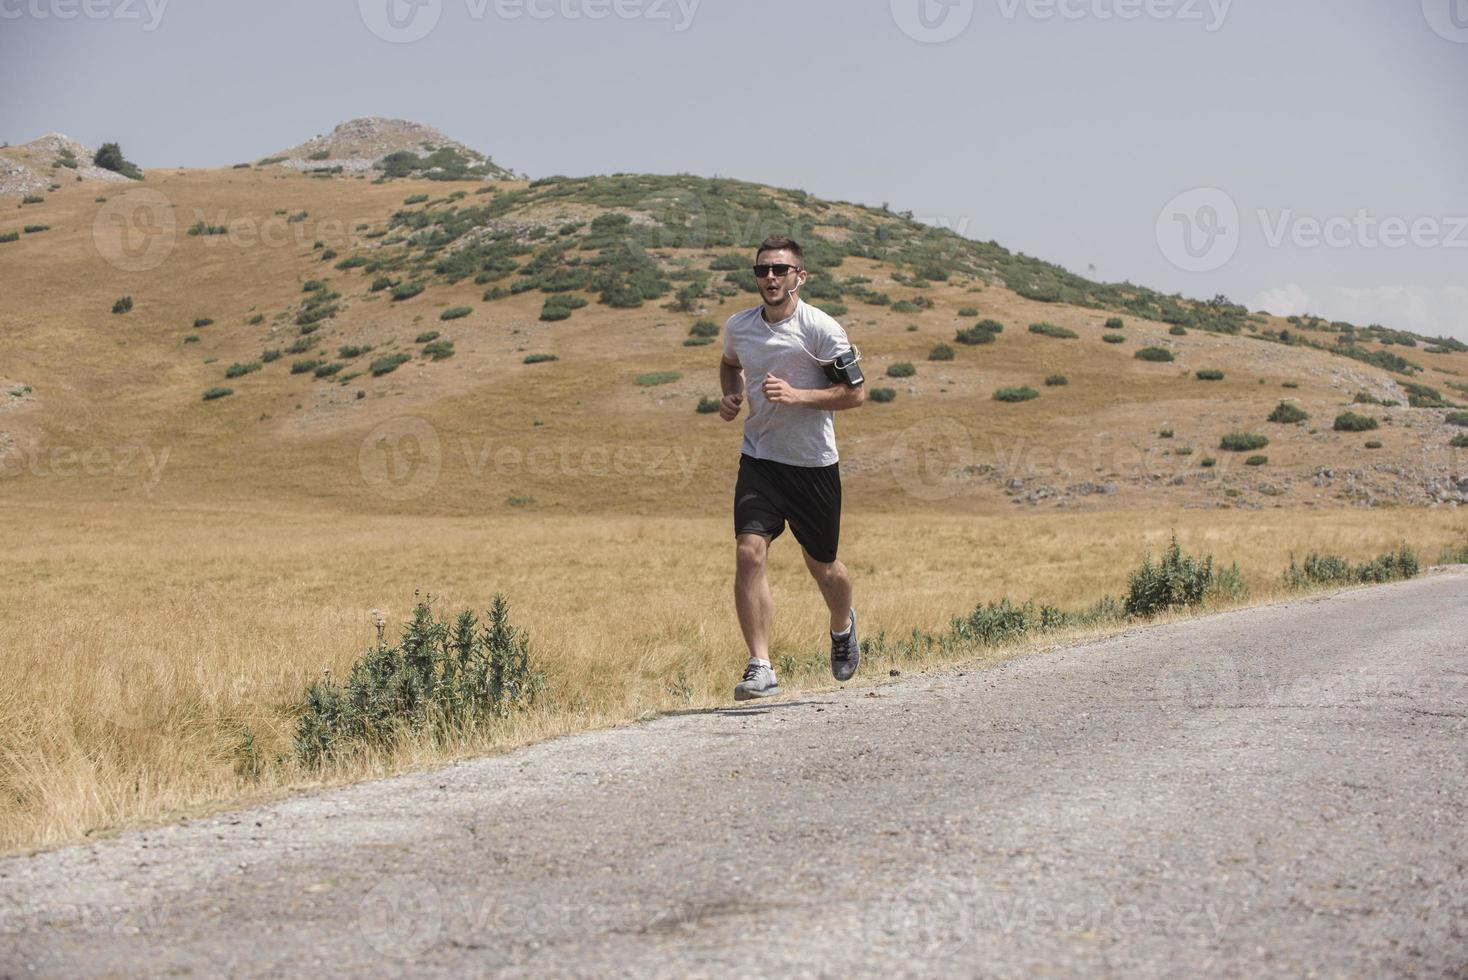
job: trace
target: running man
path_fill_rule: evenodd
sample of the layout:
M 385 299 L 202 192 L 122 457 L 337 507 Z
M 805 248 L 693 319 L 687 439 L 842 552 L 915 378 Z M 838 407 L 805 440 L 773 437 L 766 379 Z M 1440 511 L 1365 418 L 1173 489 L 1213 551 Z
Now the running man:
M 857 672 L 860 656 L 852 589 L 846 566 L 837 559 L 841 509 L 841 486 L 832 412 L 861 406 L 866 393 L 855 365 L 843 372 L 832 366 L 840 354 L 852 351 L 846 333 L 832 317 L 800 300 L 797 293 L 807 279 L 801 247 L 789 237 L 771 236 L 758 247 L 754 269 L 763 305 L 734 314 L 726 323 L 720 373 L 722 392 L 720 418 L 733 422 L 747 398 L 748 403 L 734 503 L 736 546 L 735 606 L 750 658 L 734 697 L 739 701 L 780 694 L 769 651 L 774 603 L 765 572 L 770 542 L 783 532 L 787 521 L 830 611 L 831 667 L 836 680 L 847 681 Z

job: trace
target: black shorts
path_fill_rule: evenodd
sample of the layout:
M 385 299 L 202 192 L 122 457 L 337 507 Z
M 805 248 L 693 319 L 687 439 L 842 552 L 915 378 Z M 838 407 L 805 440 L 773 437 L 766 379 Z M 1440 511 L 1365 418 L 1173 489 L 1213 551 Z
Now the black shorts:
M 734 504 L 734 525 L 736 535 L 755 532 L 772 540 L 782 534 L 787 520 L 795 538 L 815 561 L 825 563 L 835 561 L 839 541 L 841 506 L 841 484 L 838 463 L 822 467 L 794 466 L 741 454 Z

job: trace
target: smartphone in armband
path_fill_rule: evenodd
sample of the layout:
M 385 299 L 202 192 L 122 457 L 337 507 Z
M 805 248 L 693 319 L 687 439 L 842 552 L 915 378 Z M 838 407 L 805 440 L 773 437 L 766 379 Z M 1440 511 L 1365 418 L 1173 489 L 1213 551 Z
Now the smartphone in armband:
M 852 388 L 864 384 L 864 377 L 858 364 L 860 357 L 859 351 L 854 347 L 839 353 L 833 361 L 822 363 L 824 373 L 833 384 L 842 384 Z

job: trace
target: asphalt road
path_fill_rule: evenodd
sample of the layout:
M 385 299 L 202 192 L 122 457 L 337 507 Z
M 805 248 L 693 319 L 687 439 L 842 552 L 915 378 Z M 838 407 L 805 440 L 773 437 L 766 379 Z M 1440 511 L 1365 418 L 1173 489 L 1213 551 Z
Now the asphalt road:
M 448 767 L 35 856 L 0 860 L 0 976 L 248 975 L 637 976 L 1468 976 L 1468 573 L 1458 570 L 1407 582 L 1130 631 L 1107 640 L 833 694 L 671 717 Z

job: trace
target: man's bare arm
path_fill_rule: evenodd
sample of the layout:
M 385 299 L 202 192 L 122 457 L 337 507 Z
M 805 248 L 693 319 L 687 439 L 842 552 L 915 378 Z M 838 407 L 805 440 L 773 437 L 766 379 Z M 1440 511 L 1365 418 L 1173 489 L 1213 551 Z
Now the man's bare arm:
M 738 414 L 743 402 L 745 390 L 745 382 L 742 366 L 721 357 L 720 368 L 720 383 L 723 396 L 720 404 L 719 415 L 725 421 L 732 421 Z
M 820 389 L 799 389 L 773 375 L 768 375 L 763 386 L 763 394 L 771 403 L 795 405 L 815 409 L 835 411 L 859 407 L 865 400 L 865 385 L 835 385 Z

